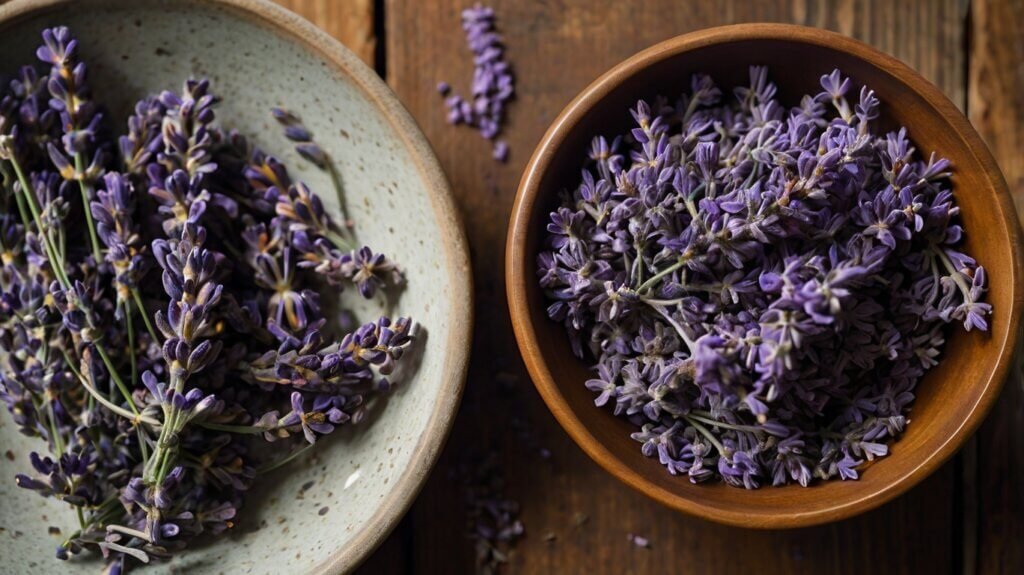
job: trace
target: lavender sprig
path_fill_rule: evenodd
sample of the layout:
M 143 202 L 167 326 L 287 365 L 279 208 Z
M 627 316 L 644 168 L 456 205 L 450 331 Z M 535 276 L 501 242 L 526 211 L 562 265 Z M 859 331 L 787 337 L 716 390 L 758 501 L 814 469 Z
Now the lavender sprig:
M 224 286 L 215 281 L 216 261 L 214 254 L 203 247 L 207 237 L 205 229 L 195 224 L 185 224 L 180 240 L 173 243 L 163 240 L 154 240 L 153 251 L 158 263 L 163 269 L 163 287 L 170 299 L 166 313 L 157 312 L 156 324 L 166 338 L 162 350 L 169 377 L 168 394 L 153 394 L 162 399 L 164 418 L 155 452 L 143 476 L 143 480 L 148 486 L 159 485 L 173 466 L 178 434 L 194 415 L 197 407 L 214 400 L 213 396 L 205 396 L 197 387 L 186 391 L 185 387 L 191 377 L 202 371 L 216 360 L 222 346 L 221 341 L 208 339 L 214 333 L 213 316 Z M 201 213 L 206 207 L 201 201 L 192 205 L 193 212 Z M 147 371 L 150 390 L 156 389 L 153 374 Z
M 62 150 L 51 144 L 46 147 L 51 159 L 65 180 L 78 182 L 82 198 L 82 204 L 94 257 L 99 262 L 102 258 L 102 252 L 90 209 L 93 193 L 93 183 L 102 175 L 104 159 L 104 149 L 95 145 L 96 135 L 103 117 L 97 110 L 92 100 L 87 80 L 87 67 L 78 59 L 78 44 L 66 26 L 43 30 L 44 44 L 38 48 L 36 54 L 39 60 L 51 66 L 47 86 L 52 97 L 49 106 L 59 115 L 62 132 L 61 140 Z M 86 168 L 84 158 L 93 150 L 92 163 Z
M 182 92 L 147 96 L 137 104 L 125 136 L 115 141 L 91 96 L 76 42 L 65 27 L 47 30 L 38 55 L 48 66 L 48 76 L 26 66 L 0 92 L 0 397 L 21 432 L 45 444 L 15 481 L 42 496 L 58 499 L 75 511 L 77 526 L 56 549 L 61 560 L 92 548 L 105 556 L 107 573 L 120 573 L 137 564 L 166 559 L 200 538 L 229 530 L 257 475 L 289 463 L 338 427 L 358 422 L 394 384 L 396 367 L 415 340 L 412 321 L 385 317 L 352 330 L 337 320 L 332 305 L 321 310 L 320 297 L 350 283 L 367 297 L 399 278 L 395 264 L 351 238 L 350 221 L 335 222 L 312 189 L 291 179 L 283 163 L 252 148 L 241 134 L 218 127 L 213 109 L 218 100 L 205 80 L 187 80 Z M 329 157 L 300 123 L 288 130 L 312 160 Z M 89 224 L 76 229 L 77 202 L 68 201 L 77 186 Z M 109 150 L 119 149 L 122 172 L 113 170 Z M 269 439 L 281 446 L 269 452 L 258 446 Z M 133 323 L 141 319 L 148 329 L 137 334 Z

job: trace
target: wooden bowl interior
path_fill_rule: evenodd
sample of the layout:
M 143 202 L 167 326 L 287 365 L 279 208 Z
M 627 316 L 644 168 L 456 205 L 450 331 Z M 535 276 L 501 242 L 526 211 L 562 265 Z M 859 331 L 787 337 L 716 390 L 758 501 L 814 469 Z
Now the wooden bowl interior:
M 1005 216 L 1005 186 L 984 149 L 979 160 L 977 143 L 946 119 L 953 106 L 943 98 L 939 105 L 886 69 L 846 50 L 792 40 L 760 38 L 717 44 L 635 58 L 629 71 L 614 70 L 568 107 L 566 116 L 546 139 L 530 168 L 537 186 L 523 186 L 519 216 L 522 225 L 514 230 L 513 241 L 523 241 L 522 257 L 512 263 L 523 281 L 527 312 L 515 319 L 535 335 L 534 353 L 523 349 L 536 381 L 559 420 L 592 457 L 626 482 L 669 505 L 729 523 L 763 527 L 815 523 L 867 510 L 912 486 L 949 457 L 977 424 L 1002 380 L 1002 360 L 1019 307 L 1014 287 L 1018 280 L 1016 230 Z M 989 301 L 994 307 L 990 335 L 953 329 L 939 365 L 919 383 L 906 434 L 892 446 L 891 455 L 865 469 L 860 480 L 819 482 L 811 488 L 792 486 L 746 491 L 721 484 L 693 485 L 685 478 L 672 476 L 654 459 L 645 458 L 630 436 L 635 426 L 592 403 L 595 396 L 582 385 L 591 376 L 586 364 L 572 356 L 563 327 L 545 316 L 546 301 L 537 283 L 535 259 L 542 246 L 546 221 L 559 191 L 578 184 L 580 166 L 592 136 L 623 134 L 632 121 L 628 110 L 640 98 L 650 99 L 662 93 L 671 99 L 687 88 L 694 72 L 710 73 L 729 98 L 732 87 L 746 83 L 750 64 L 766 65 L 785 105 L 796 105 L 801 95 L 819 90 L 819 77 L 835 68 L 877 92 L 882 104 L 881 128 L 907 126 L 920 154 L 936 153 L 950 159 L 954 168 L 953 186 L 966 232 L 966 248 L 990 273 Z M 847 40 L 855 48 L 864 46 Z

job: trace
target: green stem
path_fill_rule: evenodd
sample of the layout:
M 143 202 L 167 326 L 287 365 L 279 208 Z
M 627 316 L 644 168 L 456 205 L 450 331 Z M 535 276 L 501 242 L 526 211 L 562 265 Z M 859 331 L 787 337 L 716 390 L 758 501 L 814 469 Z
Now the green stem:
M 104 347 L 99 342 L 93 342 L 94 347 L 97 351 L 115 383 L 134 414 L 138 416 L 139 412 L 130 393 L 118 374 Z
M 970 286 L 964 281 L 962 273 L 956 269 L 948 255 L 940 248 L 933 246 L 933 251 L 938 255 L 939 259 L 964 296 L 965 300 L 969 300 Z
M 662 307 L 657 305 L 651 304 L 647 302 L 650 307 L 656 311 L 670 324 L 680 337 L 689 350 L 692 356 L 695 353 L 696 347 L 695 341 L 691 339 L 680 324 L 672 318 L 670 313 Z
M 687 257 L 680 257 L 677 262 L 660 271 L 639 286 L 636 290 L 637 294 L 644 292 L 658 283 L 661 279 L 686 265 L 691 259 Z
M 634 249 L 637 253 L 637 258 L 634 264 L 636 267 L 636 283 L 642 285 L 644 281 L 644 265 L 643 250 L 639 242 L 635 240 L 634 243 Z
M 338 199 L 338 204 L 342 220 L 341 224 L 342 234 L 345 239 L 345 244 L 351 246 L 354 244 L 354 238 L 351 237 L 349 226 L 349 219 L 345 205 L 344 193 L 340 175 L 334 165 L 333 162 L 329 156 L 327 159 L 328 171 Z
M 684 420 L 685 419 L 713 445 L 718 451 L 721 456 L 727 457 L 725 448 L 717 439 L 714 435 L 696 420 L 692 417 L 688 415 L 683 415 Z
M 68 367 L 94 399 L 102 405 L 114 413 L 123 417 L 133 422 L 140 422 L 148 424 L 155 427 L 160 426 L 160 422 L 144 415 L 136 415 L 113 403 L 101 395 L 75 366 L 66 351 L 61 350 L 65 358 Z
M 3 177 L 5 186 L 10 184 L 12 193 L 15 198 L 19 213 L 23 223 L 27 226 L 29 226 L 32 220 L 28 212 L 28 208 L 25 204 L 25 198 L 14 190 L 13 179 L 9 171 L 5 168 L 3 164 L 0 164 L 0 173 Z
M 257 469 L 256 474 L 263 474 L 279 468 L 295 459 L 313 448 L 315 444 L 309 444 L 304 447 L 294 451 L 286 457 L 276 462 L 265 465 Z
M 712 418 L 699 415 L 697 409 L 690 412 L 689 417 L 706 424 L 716 427 L 738 431 L 755 433 L 764 432 L 764 430 L 756 426 L 740 425 L 736 425 L 718 421 Z
M 122 301 L 121 304 L 122 311 L 125 315 L 128 344 L 129 349 L 128 353 L 130 361 L 130 367 L 131 381 L 135 384 L 138 380 L 135 338 L 131 306 L 127 301 Z
M 49 426 L 52 439 L 58 456 L 64 453 L 65 449 L 63 438 L 58 432 L 55 413 L 53 406 L 55 400 L 47 400 L 47 407 L 49 415 Z
M 84 173 L 84 162 L 81 153 L 76 153 L 74 157 L 74 161 L 76 173 L 82 198 L 83 208 L 92 246 L 93 255 L 97 264 L 102 263 L 102 252 L 95 224 L 91 213 L 90 200 L 91 193 L 90 186 L 85 182 Z
M 140 414 L 137 415 L 104 397 L 92 386 L 82 373 L 75 365 L 67 351 L 60 350 L 68 364 L 68 367 L 89 394 L 94 399 L 101 405 L 122 416 L 132 423 L 139 422 L 155 427 L 159 427 L 160 423 L 153 418 Z
M 694 96 L 689 103 L 682 119 L 682 124 L 685 126 L 688 121 L 697 108 L 700 101 Z
M 131 290 L 132 295 L 142 317 L 147 330 L 154 342 L 159 344 L 160 340 L 152 324 L 147 311 L 146 310 L 142 300 L 141 295 L 137 288 L 133 287 Z
M 267 429 L 251 426 L 236 425 L 212 423 L 213 422 L 202 422 L 197 425 L 212 430 L 243 434 L 259 434 L 268 431 Z
M 328 229 L 324 229 L 322 232 L 324 236 L 337 246 L 339 249 L 346 250 L 353 250 L 355 247 L 352 241 L 342 236 L 336 231 Z
M 180 410 L 172 404 L 165 409 L 165 417 L 159 438 L 149 467 L 145 469 L 144 480 L 151 485 L 160 485 L 165 477 L 172 460 L 171 453 L 173 449 L 168 444 L 170 440 L 179 430 Z M 171 387 L 177 394 L 182 392 L 184 385 L 184 378 L 172 376 Z
M 94 525 L 103 526 L 108 519 L 112 519 L 119 511 L 119 501 L 117 497 L 112 497 L 96 507 L 92 508 L 93 513 L 89 520 L 83 523 L 80 529 L 72 533 L 62 544 L 63 548 L 70 546 L 72 540 L 80 536 L 85 529 Z M 80 524 L 83 519 L 80 518 Z
M 43 243 L 55 275 L 65 290 L 72 286 L 65 272 L 63 259 L 58 258 L 50 237 L 42 224 L 41 212 L 36 204 L 33 190 L 18 161 L 12 157 L 11 162 L 20 184 L 21 192 L 28 206 L 40 236 L 43 238 Z
M 148 466 L 149 456 L 149 449 L 147 444 L 145 435 L 141 427 L 137 427 L 136 430 L 140 448 L 141 456 L 142 454 L 144 469 L 147 464 Z

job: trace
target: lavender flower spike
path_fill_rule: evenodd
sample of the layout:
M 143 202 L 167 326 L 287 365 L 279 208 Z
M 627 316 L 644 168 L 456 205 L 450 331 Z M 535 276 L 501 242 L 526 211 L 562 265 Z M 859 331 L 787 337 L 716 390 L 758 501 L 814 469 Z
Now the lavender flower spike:
M 795 108 L 781 103 L 764 67 L 751 67 L 749 84 L 735 89 L 736 100 L 725 99 L 707 75 L 694 75 L 688 92 L 675 100 L 640 101 L 630 112 L 637 127 L 611 140 L 594 137 L 579 183 L 550 215 L 544 249 L 537 257 L 538 280 L 550 300 L 548 316 L 564 325 L 574 352 L 592 364 L 597 374 L 585 383 L 599 407 L 607 407 L 639 428 L 632 436 L 645 456 L 657 458 L 670 474 L 688 477 L 694 483 L 715 479 L 752 490 L 766 483 L 810 485 L 814 479 L 858 479 L 864 462 L 885 456 L 905 427 L 916 384 L 939 360 L 948 324 L 960 324 L 966 330 L 988 330 L 987 271 L 960 249 L 963 239 L 945 160 L 918 157 L 905 130 L 875 133 L 880 103 L 868 87 L 858 89 L 837 70 L 820 78 L 821 92 L 805 96 Z

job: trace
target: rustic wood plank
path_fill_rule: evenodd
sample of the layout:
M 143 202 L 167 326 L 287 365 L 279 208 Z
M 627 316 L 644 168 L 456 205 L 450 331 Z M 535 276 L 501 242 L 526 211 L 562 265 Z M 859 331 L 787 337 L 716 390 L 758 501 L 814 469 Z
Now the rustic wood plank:
M 1024 216 L 1024 104 L 1019 97 L 1024 88 L 1024 0 L 978 0 L 972 3 L 968 105 L 969 117 L 984 137 L 1002 169 L 1018 207 L 1018 213 Z M 1024 436 L 1024 379 L 1019 368 L 1011 377 L 993 412 L 978 434 L 978 509 L 979 529 L 974 573 L 1024 573 Z
M 370 66 L 374 66 L 376 43 L 376 37 L 374 31 L 374 22 L 375 4 L 374 0 L 273 0 L 279 4 L 297 13 L 307 19 L 339 40 Z
M 473 252 L 477 299 L 477 330 L 466 400 L 445 454 L 412 512 L 415 572 L 420 573 L 471 573 L 474 549 L 465 538 L 462 492 L 449 473 L 469 452 L 499 453 L 507 480 L 507 494 L 522 503 L 527 535 L 511 557 L 506 573 L 621 573 L 710 572 L 947 573 L 953 572 L 955 473 L 950 464 L 906 496 L 872 513 L 831 526 L 782 532 L 746 531 L 714 525 L 666 510 L 617 482 L 598 468 L 562 432 L 536 394 L 521 365 L 509 325 L 503 287 L 503 252 L 507 220 L 522 168 L 543 132 L 565 104 L 601 72 L 638 50 L 663 39 L 703 27 L 747 21 L 786 21 L 826 27 L 864 39 L 911 64 L 962 104 L 965 96 L 964 40 L 966 0 L 939 0 L 923 2 L 796 0 L 710 2 L 554 0 L 531 2 L 493 1 L 518 79 L 518 99 L 511 107 L 506 135 L 513 151 L 508 165 L 496 164 L 475 132 L 446 125 L 440 97 L 433 91 L 437 80 L 447 80 L 461 92 L 467 89 L 472 69 L 459 26 L 459 11 L 470 2 L 449 0 L 427 3 L 386 0 L 387 78 L 428 136 L 448 174 L 464 217 Z M 650 538 L 653 549 L 641 549 L 626 540 L 630 531 Z M 513 431 L 517 420 L 530 422 L 535 436 Z M 549 461 L 537 456 L 539 446 L 552 451 Z M 590 519 L 576 527 L 578 513 Z

